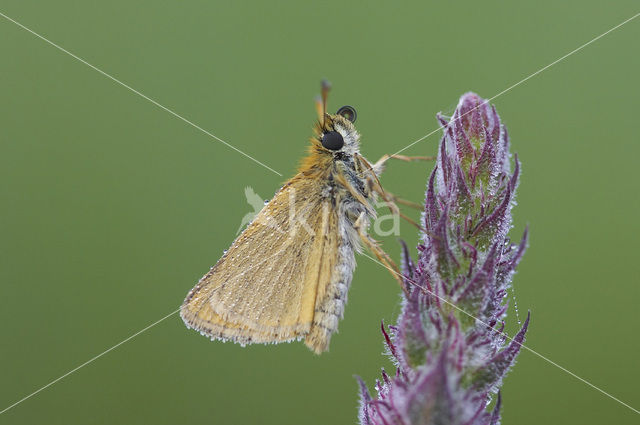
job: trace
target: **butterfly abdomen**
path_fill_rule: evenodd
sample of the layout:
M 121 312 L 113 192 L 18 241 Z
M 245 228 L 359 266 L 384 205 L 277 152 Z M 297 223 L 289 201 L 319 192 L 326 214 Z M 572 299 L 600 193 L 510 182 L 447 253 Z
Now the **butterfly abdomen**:
M 312 326 L 305 340 L 306 345 L 317 353 L 328 351 L 331 335 L 337 331 L 339 322 L 343 317 L 354 270 L 356 265 L 354 252 L 360 250 L 360 241 L 351 217 L 357 212 L 366 210 L 358 203 L 353 201 L 349 196 L 340 197 L 338 225 L 338 244 L 337 248 L 338 254 L 335 263 L 332 267 L 331 280 L 324 290 L 319 292 L 316 301 Z M 359 211 L 352 211 L 355 207 Z
M 339 320 L 342 319 L 355 266 L 355 261 L 353 249 L 350 245 L 340 245 L 339 250 L 338 263 L 334 269 L 331 280 L 324 293 L 319 296 L 316 300 L 314 315 L 312 325 L 308 335 L 305 339 L 305 343 L 317 353 L 327 351 L 332 333 L 337 332 Z

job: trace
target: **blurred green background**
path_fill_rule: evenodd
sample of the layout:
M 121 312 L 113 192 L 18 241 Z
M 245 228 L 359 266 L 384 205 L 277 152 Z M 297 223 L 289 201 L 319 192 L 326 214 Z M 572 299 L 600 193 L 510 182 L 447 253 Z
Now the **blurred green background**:
M 243 215 L 251 210 L 242 192 L 247 185 L 267 199 L 295 169 L 305 151 L 315 114 L 312 101 L 324 76 L 333 82 L 330 110 L 349 103 L 358 110 L 363 153 L 371 160 L 398 150 L 436 128 L 436 112 L 452 112 L 461 94 L 472 89 L 487 99 L 639 11 L 637 1 L 495 2 L 282 2 L 34 1 L 2 0 L 0 11 L 284 174 L 282 179 L 5 19 L 0 17 L 0 93 L 0 250 L 0 410 L 176 309 L 190 288 L 232 242 Z M 518 238 L 527 223 L 531 228 L 531 244 L 514 282 L 521 315 L 533 311 L 527 345 L 636 408 L 640 407 L 638 239 L 640 209 L 637 172 L 640 56 L 639 18 L 494 100 L 523 163 L 513 237 Z M 315 356 L 301 343 L 243 348 L 232 344 L 214 343 L 185 328 L 177 314 L 0 416 L 1 424 L 211 423 L 216 424 L 348 424 L 356 422 L 356 373 L 372 385 L 381 368 L 394 369 L 384 356 L 379 321 L 392 322 L 399 311 L 398 287 L 385 270 L 361 255 L 345 317 L 327 355 Z M 504 384 L 503 424 L 638 424 L 637 414 L 525 350 Z M 391 164 L 382 179 L 387 189 L 420 203 L 431 164 Z M 404 153 L 425 156 L 435 152 L 439 138 L 435 134 Z M 397 259 L 399 249 L 395 238 L 386 238 L 383 246 Z M 417 232 L 403 224 L 403 238 L 415 247 Z

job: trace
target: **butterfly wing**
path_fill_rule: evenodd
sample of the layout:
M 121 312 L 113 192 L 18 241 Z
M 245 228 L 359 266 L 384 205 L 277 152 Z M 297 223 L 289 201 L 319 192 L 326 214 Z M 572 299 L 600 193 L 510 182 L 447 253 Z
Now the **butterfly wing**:
M 321 186 L 311 179 L 294 178 L 281 189 L 234 242 L 228 251 L 189 293 L 181 308 L 181 316 L 188 326 L 213 339 L 230 340 L 241 344 L 258 343 L 275 343 L 305 338 L 313 327 L 317 300 L 326 298 L 327 289 L 335 278 L 336 265 L 340 263 L 338 216 L 336 208 L 331 208 L 331 198 L 323 195 Z M 325 351 L 328 340 L 324 346 L 312 347 L 317 351 Z

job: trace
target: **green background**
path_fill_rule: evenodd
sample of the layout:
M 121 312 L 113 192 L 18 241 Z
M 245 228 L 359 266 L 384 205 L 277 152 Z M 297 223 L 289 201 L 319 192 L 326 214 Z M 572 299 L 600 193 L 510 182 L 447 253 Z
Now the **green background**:
M 305 149 L 315 115 L 312 101 L 324 76 L 333 82 L 330 110 L 347 103 L 356 106 L 363 153 L 371 160 L 398 150 L 436 128 L 436 112 L 452 112 L 461 94 L 472 89 L 487 99 L 638 12 L 637 1 L 496 2 L 270 2 L 48 1 L 2 0 L 0 11 L 284 174 L 277 176 L 0 16 L 0 250 L 0 410 L 178 308 L 188 290 L 232 242 L 242 216 L 251 210 L 242 193 L 246 185 L 267 199 L 294 170 Z M 640 407 L 638 240 L 640 204 L 638 199 L 640 34 L 639 18 L 494 100 L 523 164 L 513 236 L 530 224 L 532 242 L 514 280 L 520 315 L 533 311 L 526 345 L 636 408 Z M 360 256 L 345 317 L 327 355 L 315 356 L 301 344 L 245 347 L 212 342 L 185 328 L 177 314 L 0 416 L 1 424 L 213 423 L 218 424 L 348 424 L 356 422 L 356 373 L 372 385 L 381 368 L 394 369 L 384 356 L 379 321 L 392 322 L 399 311 L 397 286 L 384 269 Z M 505 424 L 561 423 L 566 424 L 639 423 L 635 413 L 531 353 L 524 351 L 503 386 Z M 382 179 L 387 189 L 420 203 L 431 164 L 391 164 Z M 404 153 L 425 156 L 436 152 L 437 135 L 433 135 Z M 403 238 L 415 247 L 417 232 L 403 224 Z M 397 259 L 399 248 L 394 238 L 385 238 L 384 247 Z

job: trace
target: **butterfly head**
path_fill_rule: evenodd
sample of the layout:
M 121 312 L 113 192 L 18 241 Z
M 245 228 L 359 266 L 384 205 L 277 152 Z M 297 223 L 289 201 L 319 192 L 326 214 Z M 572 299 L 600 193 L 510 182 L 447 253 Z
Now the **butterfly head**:
M 327 114 L 324 118 L 324 123 L 320 123 L 319 127 L 319 131 L 316 131 L 316 138 L 319 143 L 317 145 L 318 149 L 327 154 L 343 154 L 351 155 L 358 152 L 360 136 L 353 124 L 355 120 L 355 111 L 351 106 L 346 106 L 341 108 L 335 115 Z M 348 118 L 352 116 L 353 120 Z
M 353 124 L 357 118 L 357 114 L 354 108 L 347 105 L 342 107 L 334 114 L 327 113 L 327 97 L 330 86 L 328 82 L 323 81 L 322 86 L 322 94 L 316 103 L 318 115 L 318 120 L 315 130 L 314 146 L 319 153 L 326 155 L 342 156 L 347 155 L 352 155 L 358 152 L 359 144 L 359 134 L 356 130 Z

